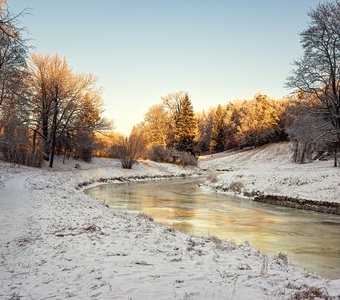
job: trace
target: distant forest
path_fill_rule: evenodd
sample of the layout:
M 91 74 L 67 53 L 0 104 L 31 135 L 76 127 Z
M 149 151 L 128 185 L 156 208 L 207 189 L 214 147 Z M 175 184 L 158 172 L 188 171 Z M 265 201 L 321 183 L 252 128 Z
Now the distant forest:
M 320 4 L 309 12 L 310 21 L 306 29 L 300 35 L 304 56 L 295 61 L 291 74 L 287 79 L 286 86 L 292 89 L 292 97 L 281 99 L 273 99 L 264 94 L 258 93 L 252 99 L 231 101 L 203 112 L 195 112 L 188 92 L 179 91 L 161 97 L 161 101 L 148 109 L 142 122 L 135 125 L 129 136 L 125 137 L 113 130 L 113 125 L 101 115 L 104 109 L 101 91 L 93 74 L 76 74 L 64 58 L 54 55 L 31 54 L 28 41 L 24 39 L 20 21 L 24 13 L 14 15 L 6 9 L 0 9 L 0 157 L 5 161 L 39 167 L 44 159 L 53 167 L 54 156 L 73 157 L 88 161 L 94 156 L 121 158 L 123 168 L 131 168 L 137 159 L 143 158 L 186 165 L 196 165 L 198 155 L 217 153 L 231 149 L 241 149 L 247 147 L 256 147 L 269 143 L 289 140 L 293 142 L 293 161 L 301 163 L 310 160 L 334 157 L 334 166 L 339 166 L 340 138 L 340 4 L 339 0 Z

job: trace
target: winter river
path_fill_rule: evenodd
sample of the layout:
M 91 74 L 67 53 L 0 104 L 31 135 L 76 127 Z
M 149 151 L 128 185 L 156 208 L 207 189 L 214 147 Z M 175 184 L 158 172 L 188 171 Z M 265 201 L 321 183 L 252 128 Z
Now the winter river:
M 266 253 L 275 253 L 282 252 L 288 255 L 289 262 L 304 267 L 308 270 L 316 272 L 327 278 L 340 278 L 340 216 L 331 215 L 280 207 L 259 203 L 236 197 L 207 191 L 197 185 L 205 180 L 192 178 L 140 183 L 107 184 L 88 189 L 86 193 L 106 203 L 113 208 L 120 209 L 135 213 L 142 212 L 152 216 L 155 221 L 183 230 L 191 234 L 204 236 L 213 235 L 223 239 L 228 239 L 240 243 L 246 240 L 254 247 Z

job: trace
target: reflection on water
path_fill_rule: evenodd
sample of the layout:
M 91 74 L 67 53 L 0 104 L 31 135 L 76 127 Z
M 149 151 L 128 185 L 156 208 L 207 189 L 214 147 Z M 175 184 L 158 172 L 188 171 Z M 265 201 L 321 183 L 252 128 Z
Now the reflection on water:
M 142 183 L 108 184 L 89 189 L 86 192 L 113 207 L 131 212 L 143 212 L 150 215 L 157 221 L 183 230 L 191 234 L 204 236 L 214 235 L 222 239 L 234 240 L 238 243 L 248 240 L 252 246 L 268 253 L 275 253 L 282 252 L 287 254 L 290 262 L 303 266 L 310 271 L 314 271 L 327 278 L 340 278 L 340 216 L 336 216 L 304 211 L 258 203 L 232 196 L 219 194 L 203 190 L 197 186 L 203 179 L 180 179 L 174 180 Z

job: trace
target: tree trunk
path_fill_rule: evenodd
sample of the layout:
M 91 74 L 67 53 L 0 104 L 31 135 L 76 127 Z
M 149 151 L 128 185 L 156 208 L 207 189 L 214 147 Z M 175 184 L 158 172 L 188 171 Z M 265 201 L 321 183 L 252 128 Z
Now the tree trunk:
M 33 133 L 32 149 L 32 154 L 35 154 L 36 146 L 36 142 L 37 132 L 35 129 Z
M 296 141 L 295 146 L 294 152 L 294 156 L 293 159 L 294 163 L 297 163 L 298 161 L 299 144 L 298 141 Z
M 335 145 L 334 150 L 334 167 L 337 167 L 337 145 Z
M 55 100 L 55 105 L 52 124 L 51 140 L 50 159 L 49 167 L 52 168 L 53 168 L 54 156 L 55 152 L 56 140 L 57 124 L 58 106 L 58 102 L 59 101 Z
M 48 115 L 44 113 L 42 117 L 42 121 L 43 139 L 43 159 L 47 161 L 49 160 L 50 147 L 49 142 L 49 136 L 48 119 Z
M 333 94 L 338 98 L 336 110 L 337 118 L 336 116 L 335 124 L 336 136 L 337 140 L 335 144 L 334 150 L 335 154 L 334 159 L 334 167 L 340 166 L 340 162 L 338 162 L 338 153 L 340 153 L 340 95 L 338 95 L 335 93 Z M 335 92 L 335 90 L 333 86 L 333 92 Z
M 303 146 L 302 152 L 301 154 L 300 163 L 303 164 L 305 160 L 305 156 L 307 147 L 307 142 L 305 142 Z
M 67 150 L 65 150 L 64 152 L 63 161 L 63 165 L 65 163 L 65 159 L 67 154 Z
M 340 138 L 339 136 L 338 142 L 338 146 L 337 159 L 337 164 L 339 168 L 340 166 L 339 158 L 340 150 Z
M 340 156 L 340 138 L 336 144 L 335 142 L 334 149 L 334 167 L 340 167 L 340 160 L 339 162 Z

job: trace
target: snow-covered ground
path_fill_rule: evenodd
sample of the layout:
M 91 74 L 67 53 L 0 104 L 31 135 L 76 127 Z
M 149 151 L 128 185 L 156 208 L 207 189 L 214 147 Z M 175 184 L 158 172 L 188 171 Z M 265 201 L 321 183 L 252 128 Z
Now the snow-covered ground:
M 291 162 L 292 153 L 290 150 L 290 144 L 286 143 L 279 143 L 277 144 L 267 145 L 253 150 L 233 151 L 223 153 L 211 156 L 205 156 L 200 159 L 200 167 L 206 170 L 210 173 L 211 180 L 206 182 L 206 187 L 219 191 L 233 192 L 242 195 L 254 195 L 258 194 L 281 195 L 296 198 L 319 201 L 340 202 L 340 168 L 333 168 L 333 161 L 319 161 L 311 163 L 301 164 L 295 164 Z
M 299 300 L 313 295 L 323 298 L 330 296 L 338 299 L 340 295 L 340 280 L 327 280 L 306 272 L 302 269 L 286 264 L 285 255 L 267 256 L 252 248 L 246 243 L 239 245 L 212 237 L 208 239 L 191 236 L 154 223 L 145 215 L 135 216 L 108 208 L 103 204 L 84 194 L 82 190 L 76 188 L 80 183 L 115 177 L 177 175 L 195 173 L 195 169 L 151 162 L 141 162 L 131 170 L 122 170 L 117 160 L 95 159 L 91 164 L 69 160 L 65 166 L 58 160 L 53 170 L 22 167 L 18 168 L 5 163 L 0 164 L 0 299 L 176 299 L 289 299 L 295 296 Z M 208 169 L 234 168 L 234 172 L 228 172 L 218 175 L 218 182 L 228 184 L 229 174 L 244 175 L 240 179 L 245 180 L 248 167 L 249 176 L 264 184 L 254 184 L 257 190 L 265 186 L 265 179 L 255 178 L 263 174 L 267 175 L 265 170 L 256 170 L 260 165 L 251 167 L 236 156 L 228 161 L 227 156 L 214 160 L 205 160 L 200 163 Z M 266 154 L 268 162 L 261 165 L 284 172 L 291 181 L 293 166 Z M 321 170 L 331 178 L 336 172 L 322 163 Z M 254 164 L 258 161 L 255 154 L 250 156 Z M 325 187 L 324 182 L 318 190 L 320 194 Z M 290 185 L 288 191 L 300 185 Z M 79 163 L 80 169 L 74 168 Z M 279 180 L 276 188 L 280 189 Z M 323 199 L 331 200 L 326 195 Z

